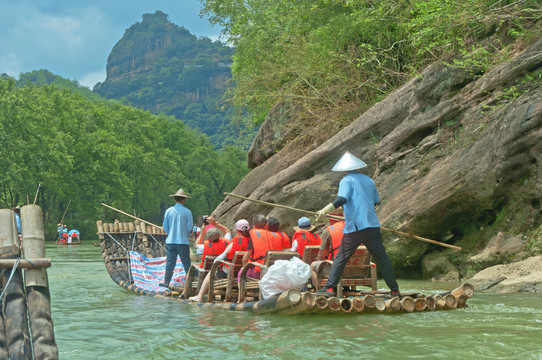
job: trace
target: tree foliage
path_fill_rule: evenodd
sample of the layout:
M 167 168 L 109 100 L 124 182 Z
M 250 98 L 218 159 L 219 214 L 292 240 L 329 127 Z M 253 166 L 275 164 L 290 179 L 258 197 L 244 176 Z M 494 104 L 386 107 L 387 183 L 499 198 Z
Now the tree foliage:
M 361 0 L 201 0 L 204 13 L 212 23 L 223 27 L 225 36 L 236 49 L 232 71 L 235 85 L 227 95 L 227 100 L 238 109 L 250 109 L 256 123 L 260 123 L 273 105 L 286 98 L 298 105 L 297 120 L 299 128 L 310 128 L 313 134 L 316 126 L 328 128 L 318 133 L 332 134 L 354 119 L 362 112 L 429 64 L 462 50 L 466 60 L 474 54 L 481 54 L 480 49 L 491 47 L 484 59 L 490 62 L 504 58 L 490 55 L 506 49 L 507 40 L 525 33 L 525 25 L 540 20 L 541 5 L 538 1 L 466 0 L 377 0 L 373 1 Z M 472 72 L 475 77 L 484 71 L 482 67 Z M 486 41 L 491 35 L 497 40 L 493 44 Z M 478 66 L 484 63 L 478 59 L 474 62 Z M 461 66 L 469 65 L 468 61 L 462 61 Z
M 100 206 L 103 202 L 130 213 L 134 211 L 142 218 L 160 223 L 165 209 L 173 204 L 169 195 L 181 187 L 193 196 L 186 204 L 197 215 L 208 213 L 223 199 L 222 192 L 232 190 L 247 172 L 245 154 L 238 149 L 229 147 L 217 153 L 207 136 L 193 130 L 171 116 L 156 116 L 147 112 L 116 103 L 92 101 L 67 89 L 60 89 L 55 86 L 37 86 L 30 84 L 20 88 L 14 79 L 0 79 L 0 203 L 3 208 L 33 201 L 37 186 L 41 184 L 40 195 L 37 202 L 44 210 L 47 231 L 53 231 L 71 199 L 65 222 L 88 236 L 95 232 L 95 220 L 122 216 Z

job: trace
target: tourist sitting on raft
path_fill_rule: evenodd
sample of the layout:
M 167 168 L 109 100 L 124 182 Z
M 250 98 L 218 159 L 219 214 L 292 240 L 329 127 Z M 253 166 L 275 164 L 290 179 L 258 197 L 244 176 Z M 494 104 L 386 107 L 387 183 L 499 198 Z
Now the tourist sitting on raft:
M 247 252 L 243 260 L 243 264 L 245 264 L 249 261 L 264 264 L 266 256 L 268 250 L 270 250 L 269 246 L 267 226 L 267 218 L 262 214 L 258 214 L 253 217 L 253 228 L 250 232 L 250 240 L 247 247 Z M 255 279 L 260 279 L 260 267 L 253 267 L 247 271 L 246 276 Z
M 269 242 L 270 250 L 290 250 L 291 247 L 290 240 L 287 234 L 279 231 L 280 225 L 279 220 L 275 217 L 267 217 L 267 226 L 269 238 Z
M 321 239 L 319 235 L 314 232 L 316 228 L 315 226 L 311 225 L 311 220 L 306 217 L 302 217 L 298 219 L 298 226 L 294 227 L 295 232 L 292 238 L 292 244 L 291 251 L 297 251 L 301 258 L 303 258 L 305 246 L 310 245 L 321 245 Z
M 232 261 L 236 251 L 246 251 L 250 240 L 250 227 L 248 221 L 244 219 L 242 219 L 236 222 L 235 227 L 237 234 L 227 246 L 225 250 L 214 260 L 214 262 L 224 260 L 228 262 Z M 202 284 L 198 295 L 189 298 L 189 300 L 199 302 L 203 301 L 203 296 L 208 292 L 211 275 L 211 273 L 208 273 L 205 278 Z M 217 278 L 228 278 L 224 268 L 218 270 Z M 186 298 L 186 291 L 183 291 L 181 298 Z
M 195 244 L 197 251 L 198 255 L 202 255 L 204 260 L 203 251 L 204 249 L 203 244 L 203 240 L 209 230 L 214 229 L 219 229 L 224 234 L 224 238 L 229 242 L 232 238 L 229 229 L 223 225 L 217 222 L 215 218 L 210 216 L 204 216 L 203 227 L 200 232 L 196 239 Z

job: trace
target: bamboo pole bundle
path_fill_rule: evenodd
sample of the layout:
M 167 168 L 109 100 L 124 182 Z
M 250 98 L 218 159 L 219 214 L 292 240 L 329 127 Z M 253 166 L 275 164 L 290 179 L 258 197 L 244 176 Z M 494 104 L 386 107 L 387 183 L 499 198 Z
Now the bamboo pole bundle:
M 293 307 L 289 308 L 279 312 L 280 314 L 291 315 L 310 312 L 315 306 L 315 297 L 312 293 L 304 292 L 301 295 L 301 299 L 300 303 Z
M 25 270 L 25 276 L 26 296 L 28 311 L 28 317 L 32 339 L 34 358 L 39 359 L 58 359 L 58 351 L 54 335 L 54 328 L 50 310 L 50 291 L 49 293 L 47 274 L 45 268 L 30 268 Z M 22 246 L 25 257 L 32 259 L 43 257 L 45 254 L 45 240 L 43 228 L 43 214 L 41 208 L 37 205 L 27 205 L 22 207 L 21 211 L 22 225 Z
M 2 312 L 5 329 L 5 349 L 1 352 L 5 352 L 9 355 L 1 358 L 25 359 L 31 356 L 31 346 L 27 316 L 27 309 L 22 272 L 19 268 L 14 270 L 13 277 L 11 269 L 3 269 L 1 283 L 6 301 L 2 301 L 0 314 Z M 16 259 L 20 257 L 19 246 L 19 241 L 15 218 L 15 214 L 12 210 L 2 209 L 0 212 L 0 258 L 7 259 Z
M 449 292 L 456 297 L 460 297 L 459 296 L 464 294 L 468 298 L 472 297 L 474 293 L 474 289 L 472 285 L 467 283 L 463 284 L 457 288 Z
M 426 298 L 416 298 L 415 300 L 414 298 L 415 306 L 415 311 L 419 311 L 417 312 L 424 311 L 427 307 L 427 303 L 425 299 Z
M 386 308 L 385 307 L 385 312 L 390 313 L 394 312 L 398 312 L 402 310 L 402 306 L 399 297 L 395 297 L 385 300 L 385 304 Z
M 284 292 L 277 296 L 264 300 L 259 301 L 255 303 L 252 307 L 248 306 L 252 312 L 260 314 L 270 313 L 275 312 L 280 312 L 280 310 L 284 310 L 300 303 L 302 298 L 299 290 L 295 289 L 291 289 Z M 247 307 L 248 303 L 244 303 L 245 307 Z
M 413 298 L 408 296 L 404 296 L 406 297 L 401 298 L 400 302 L 403 310 L 406 312 L 413 312 L 415 308 L 415 302 Z
M 376 297 L 372 295 L 365 295 L 363 299 L 364 299 L 365 309 L 367 311 L 378 312 L 382 312 L 386 309 L 386 305 L 384 299 L 381 297 Z
M 353 303 L 351 299 L 349 298 L 344 298 L 340 299 L 340 310 L 343 312 L 348 313 L 352 311 L 353 307 Z

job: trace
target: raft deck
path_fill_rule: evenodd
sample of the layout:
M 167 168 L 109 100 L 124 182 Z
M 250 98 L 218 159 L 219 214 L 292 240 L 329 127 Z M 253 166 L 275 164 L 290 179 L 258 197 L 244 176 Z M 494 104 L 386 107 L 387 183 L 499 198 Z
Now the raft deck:
M 138 294 L 208 307 L 219 308 L 232 311 L 248 311 L 259 314 L 342 314 L 387 313 L 404 313 L 458 309 L 467 307 L 467 300 L 474 295 L 473 287 L 467 283 L 449 292 L 426 295 L 419 293 L 406 293 L 399 297 L 390 297 L 387 291 L 360 291 L 353 296 L 343 297 L 329 297 L 317 296 L 312 292 L 302 292 L 296 289 L 292 289 L 265 300 L 237 302 L 227 302 L 213 299 L 209 301 L 198 303 L 185 300 L 180 298 L 182 287 L 173 286 L 169 289 L 163 288 L 157 291 L 149 290 L 136 286 L 132 278 L 129 251 L 135 251 L 148 258 L 166 257 L 165 242 L 167 236 L 161 229 L 150 226 L 138 221 L 126 223 L 105 223 L 97 221 L 99 243 L 106 268 L 113 281 L 120 286 Z

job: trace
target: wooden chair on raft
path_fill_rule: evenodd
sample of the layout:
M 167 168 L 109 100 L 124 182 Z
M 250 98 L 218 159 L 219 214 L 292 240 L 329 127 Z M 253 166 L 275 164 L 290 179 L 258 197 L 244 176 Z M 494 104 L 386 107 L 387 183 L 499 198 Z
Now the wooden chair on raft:
M 313 264 L 311 263 L 315 261 L 316 261 L 318 253 L 320 250 L 320 245 L 306 245 L 304 249 L 304 254 L 302 260 L 309 265 Z
M 370 262 L 371 255 L 365 246 L 359 246 L 346 265 L 342 276 L 337 286 L 337 297 L 350 296 L 355 295 L 359 292 L 356 289 L 357 286 L 366 286 L 371 287 L 372 291 L 377 291 L 377 275 L 376 264 Z M 333 261 L 329 260 L 320 261 L 316 266 L 317 280 L 315 286 L 317 290 L 323 286 L 329 275 Z
M 221 260 L 214 262 L 210 270 L 210 280 L 208 294 L 208 302 L 213 302 L 217 295 L 223 300 L 230 303 L 233 299 L 237 299 L 239 295 L 238 278 L 238 274 L 243 266 L 242 260 L 247 251 L 236 251 L 231 262 L 223 261 Z M 226 279 L 220 278 L 218 277 L 217 273 L 221 265 L 227 265 L 227 269 L 226 271 L 227 275 Z
M 198 266 L 192 265 L 186 274 L 184 287 L 188 287 L 186 293 L 186 297 L 197 295 L 205 277 L 211 269 L 214 259 L 218 256 L 211 255 L 207 255 L 203 262 L 203 268 L 201 271 Z
M 248 297 L 252 297 L 255 301 L 261 299 L 262 299 L 260 289 L 258 283 L 260 279 L 254 279 L 247 276 L 247 273 L 249 269 L 257 267 L 261 269 L 261 274 L 260 278 L 262 278 L 267 270 L 267 268 L 274 264 L 278 260 L 289 260 L 294 257 L 298 257 L 299 253 L 290 251 L 268 250 L 263 265 L 256 262 L 250 262 L 243 266 L 240 271 L 239 280 L 239 293 L 238 302 L 240 303 L 245 302 Z

